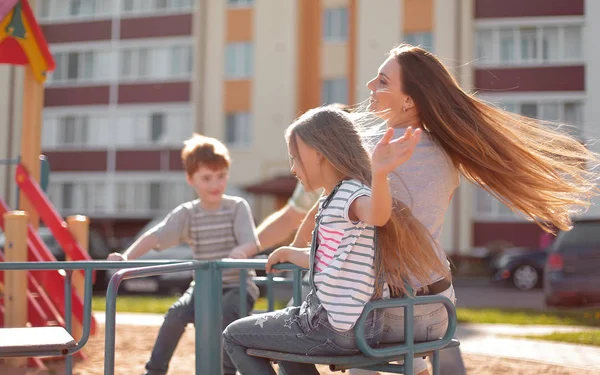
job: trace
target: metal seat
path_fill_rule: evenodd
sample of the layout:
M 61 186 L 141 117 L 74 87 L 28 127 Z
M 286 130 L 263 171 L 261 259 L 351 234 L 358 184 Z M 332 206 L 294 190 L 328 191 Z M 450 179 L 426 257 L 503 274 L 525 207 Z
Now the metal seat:
M 73 337 L 62 327 L 35 327 L 13 328 L 0 328 L 0 357 L 23 357 L 34 356 L 38 353 L 54 352 L 66 355 L 69 350 L 76 347 L 77 343 Z
M 310 356 L 299 354 L 295 354 L 266 350 L 252 349 L 248 349 L 247 354 L 253 356 L 267 358 L 275 362 L 279 361 L 314 364 L 328 365 L 332 371 L 340 371 L 351 368 L 364 368 L 381 365 L 387 365 L 391 362 L 399 361 L 404 359 L 404 355 L 400 355 L 388 357 L 380 358 L 371 357 L 363 354 L 336 356 Z M 394 372 L 390 366 L 386 371 L 397 373 L 404 373 L 404 365 L 391 365 L 396 369 Z M 452 339 L 442 350 L 447 348 L 458 347 L 460 344 L 458 340 Z M 428 352 L 415 353 L 414 357 L 422 357 L 432 355 L 434 351 L 426 351 Z M 383 345 L 379 345 L 378 348 L 382 348 L 394 346 L 394 344 L 387 344 Z

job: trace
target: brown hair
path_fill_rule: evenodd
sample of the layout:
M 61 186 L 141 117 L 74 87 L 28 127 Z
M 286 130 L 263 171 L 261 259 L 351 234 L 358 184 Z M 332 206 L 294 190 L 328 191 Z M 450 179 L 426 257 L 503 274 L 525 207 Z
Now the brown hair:
M 571 216 L 589 207 L 591 198 L 599 193 L 596 184 L 598 173 L 593 169 L 598 165 L 599 157 L 578 141 L 563 132 L 551 129 L 547 124 L 538 120 L 517 115 L 492 106 L 474 96 L 463 91 L 441 62 L 435 56 L 421 48 L 408 45 L 402 45 L 390 51 L 399 64 L 402 75 L 402 91 L 412 98 L 425 128 L 437 144 L 442 147 L 467 179 L 483 188 L 513 210 L 522 212 L 549 233 L 556 227 L 565 231 L 572 227 Z
M 182 161 L 185 172 L 190 176 L 196 172 L 200 166 L 204 166 L 214 171 L 230 168 L 230 159 L 229 152 L 225 145 L 215 138 L 208 137 L 195 133 L 192 137 L 185 141 L 181 154 Z
M 393 293 L 405 290 L 404 282 L 411 283 L 416 281 L 423 285 L 429 285 L 432 273 L 446 275 L 449 271 L 447 265 L 440 260 L 434 248 L 434 242 L 427 229 L 414 217 L 409 209 L 400 201 L 392 198 L 392 212 L 390 220 L 383 226 L 377 228 L 378 246 L 376 260 L 376 293 L 380 297 L 384 281 L 388 282 Z M 287 129 L 286 136 L 290 152 L 295 158 L 299 168 L 304 168 L 298 154 L 297 138 L 300 138 L 305 144 L 321 153 L 336 170 L 343 179 L 355 179 L 370 187 L 371 182 L 371 159 L 363 144 L 357 128 L 346 112 L 332 108 L 324 107 L 307 111 Z

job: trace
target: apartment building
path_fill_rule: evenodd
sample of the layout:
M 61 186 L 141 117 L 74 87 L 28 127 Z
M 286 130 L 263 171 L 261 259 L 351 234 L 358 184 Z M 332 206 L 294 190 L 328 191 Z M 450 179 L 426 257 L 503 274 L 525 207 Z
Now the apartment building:
M 233 160 L 230 193 L 247 196 L 258 221 L 280 206 L 291 192 L 287 152 L 282 132 L 297 115 L 312 107 L 334 102 L 357 103 L 368 97 L 367 83 L 391 47 L 401 42 L 421 45 L 440 56 L 465 89 L 478 90 L 478 95 L 512 111 L 531 116 L 570 123 L 582 141 L 595 134 L 592 125 L 600 115 L 591 102 L 600 95 L 600 79 L 586 66 L 600 62 L 600 55 L 592 44 L 600 26 L 591 21 L 600 13 L 600 4 L 586 0 L 322 0 L 31 0 L 57 63 L 57 70 L 49 77 L 45 95 L 43 149 L 52 166 L 50 197 L 64 215 L 82 213 L 92 217 L 92 224 L 109 237 L 129 237 L 148 221 L 193 196 L 183 177 L 178 154 L 183 140 L 195 131 L 224 140 L 230 148 Z M 454 198 L 443 235 L 444 246 L 450 251 L 465 252 L 501 239 L 517 245 L 536 246 L 541 231 L 482 191 L 464 182 Z M 6 132 L 8 120 L 0 114 L 0 132 Z M 12 90 L 19 92 L 19 71 Z M 2 102 L 10 95 L 0 87 Z

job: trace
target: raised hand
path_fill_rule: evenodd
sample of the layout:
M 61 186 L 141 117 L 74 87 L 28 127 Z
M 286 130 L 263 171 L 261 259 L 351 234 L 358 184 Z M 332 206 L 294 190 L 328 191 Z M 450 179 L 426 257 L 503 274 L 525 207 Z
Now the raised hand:
M 404 135 L 398 139 L 392 140 L 394 129 L 389 127 L 385 134 L 375 147 L 372 156 L 372 174 L 382 174 L 386 175 L 392 172 L 397 167 L 407 161 L 412 155 L 422 133 L 421 129 L 414 130 L 410 126 Z

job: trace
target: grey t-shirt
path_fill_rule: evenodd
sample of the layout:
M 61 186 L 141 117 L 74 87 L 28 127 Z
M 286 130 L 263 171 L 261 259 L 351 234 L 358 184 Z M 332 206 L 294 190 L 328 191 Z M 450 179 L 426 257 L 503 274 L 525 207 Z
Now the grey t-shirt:
M 184 203 L 179 206 L 166 216 L 164 220 L 148 232 L 158 238 L 158 250 L 165 249 L 185 242 L 192 248 L 195 260 L 217 260 L 227 257 L 233 248 L 240 245 L 251 243 L 258 245 L 258 238 L 249 205 L 243 198 L 224 195 L 221 206 L 215 210 L 205 210 L 200 203 L 199 199 Z M 224 269 L 222 275 L 223 287 L 234 287 L 239 286 L 239 270 L 233 269 Z M 251 271 L 248 278 L 249 293 L 257 299 L 259 293 L 258 289 L 251 279 L 255 274 Z
M 460 184 L 459 172 L 442 148 L 436 144 L 427 132 L 423 131 L 421 138 L 411 158 L 397 168 L 389 177 L 392 196 L 407 205 L 413 214 L 429 231 L 436 243 L 436 249 L 441 260 L 446 261 L 446 255 L 440 244 L 441 233 L 445 215 L 450 203 L 454 191 Z M 394 139 L 401 137 L 406 133 L 406 128 L 396 128 L 394 134 Z M 439 280 L 440 276 L 432 275 L 432 282 Z

